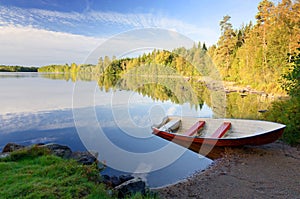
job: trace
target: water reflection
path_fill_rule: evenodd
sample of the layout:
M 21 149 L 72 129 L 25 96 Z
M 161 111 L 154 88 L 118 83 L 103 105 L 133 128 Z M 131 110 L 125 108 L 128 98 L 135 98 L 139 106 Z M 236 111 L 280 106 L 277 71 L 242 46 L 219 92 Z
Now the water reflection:
M 0 72 L 0 77 L 1 79 L 6 78 L 28 78 L 39 77 L 39 74 L 35 72 Z
M 227 117 L 228 118 L 236 118 L 259 119 L 261 114 L 258 110 L 267 110 L 274 99 L 263 96 L 259 94 L 241 94 L 236 92 L 228 93 L 226 94 L 223 88 L 219 88 L 208 85 L 207 81 L 197 78 L 192 78 L 186 79 L 178 76 L 176 77 L 170 77 L 162 75 L 158 76 L 148 75 L 135 75 L 130 73 L 122 76 L 104 75 L 95 75 L 91 73 L 78 73 L 77 75 L 73 74 L 62 74 L 52 73 L 50 74 L 42 74 L 42 77 L 54 79 L 63 79 L 67 81 L 96 81 L 100 90 L 108 92 L 112 90 L 128 90 L 136 92 L 155 101 L 159 101 L 163 102 L 168 101 L 180 105 L 189 103 L 191 109 L 200 110 L 208 106 L 213 113 L 212 117 L 219 118 Z
M 226 112 L 226 117 L 230 118 L 234 118 L 255 119 L 260 119 L 260 117 L 263 113 L 258 112 L 261 110 L 268 110 L 271 105 L 271 102 L 275 99 L 271 98 L 267 98 L 264 96 L 258 94 L 254 94 L 242 95 L 239 93 L 231 93 L 227 95 Z
M 7 142 L 16 142 L 20 144 L 29 145 L 35 143 L 46 143 L 53 142 L 70 146 L 74 150 L 84 150 L 86 149 L 77 133 L 74 122 L 73 111 L 68 103 L 62 105 L 61 102 L 71 101 L 74 83 L 65 75 L 60 74 L 55 81 L 43 78 L 38 74 L 34 74 L 35 77 L 21 78 L 16 74 L 7 78 L 0 78 L 1 85 L 7 85 L 1 88 L 1 104 L 6 104 L 6 111 L 1 110 L 0 119 L 0 151 Z M 139 119 L 145 117 L 147 110 L 156 105 L 166 110 L 172 110 L 174 114 L 183 107 L 188 110 L 188 104 L 184 104 L 180 106 L 169 101 L 152 100 L 151 97 L 145 97 L 140 91 L 140 93 L 115 87 L 106 91 L 102 88 L 95 91 L 95 99 L 97 103 L 93 108 L 106 136 L 110 139 L 112 143 L 123 150 L 136 153 L 147 153 L 158 150 L 167 145 L 171 147 L 174 155 L 178 150 L 185 152 L 171 164 L 158 170 L 151 172 L 147 172 L 136 174 L 145 178 L 150 187 L 157 187 L 176 182 L 180 179 L 184 179 L 196 171 L 205 169 L 211 162 L 210 160 L 184 149 L 177 145 L 168 142 L 155 136 L 143 138 L 139 138 L 130 136 L 123 131 L 115 122 L 110 102 L 111 95 L 120 95 L 117 108 L 123 108 L 123 105 L 127 105 L 127 100 L 122 101 L 123 96 L 133 96 L 130 109 L 130 114 L 135 118 L 134 123 L 142 125 Z M 126 160 L 122 161 L 122 157 L 113 151 L 114 155 L 110 158 L 118 162 L 119 165 L 131 163 Z M 147 130 L 139 132 L 134 128 L 127 130 L 136 134 L 141 133 L 151 135 L 151 129 L 144 126 Z M 148 160 L 155 164 L 164 161 L 166 156 L 157 156 L 156 158 Z M 112 168 L 107 168 L 104 172 L 110 174 L 120 174 L 123 172 Z M 95 86 L 95 81 L 87 81 L 79 80 L 86 86 Z M 77 107 L 83 111 L 91 107 Z M 104 156 L 100 153 L 99 160 L 103 160 Z M 139 171 L 144 168 L 134 165 Z M 44 106 L 49 103 L 52 106 Z M 102 145 L 100 141 L 97 145 Z M 52 74 L 48 74 L 53 78 Z M 106 157 L 105 160 L 110 161 Z
M 78 135 L 75 127 L 73 115 L 74 108 L 85 111 L 86 107 L 72 107 L 73 87 L 79 83 L 91 87 L 96 87 L 94 98 L 95 103 L 93 108 L 106 136 L 110 141 L 123 150 L 136 153 L 146 153 L 158 150 L 167 145 L 171 145 L 174 153 L 183 149 L 176 145 L 151 135 L 150 123 L 156 113 L 162 114 L 181 114 L 204 117 L 259 118 L 258 110 L 267 109 L 269 105 L 269 101 L 257 95 L 248 95 L 244 97 L 237 93 L 228 94 L 224 100 L 224 91 L 201 79 L 172 77 L 164 75 L 159 76 L 126 74 L 122 76 L 95 76 L 90 73 L 80 74 L 66 74 L 8 73 L 0 73 L 0 84 L 5 86 L 0 87 L 0 102 L 3 106 L 0 113 L 0 150 L 7 142 L 15 142 L 27 145 L 41 142 L 45 143 L 52 142 L 69 145 L 74 150 L 86 150 Z M 139 174 L 144 176 L 152 188 L 172 183 L 187 177 L 197 170 L 205 169 L 212 161 L 192 152 L 186 150 L 177 160 L 168 166 L 152 172 Z M 123 172 L 108 167 L 104 172 L 110 174 L 119 174 Z M 157 156 L 152 162 L 161 162 L 166 156 Z M 110 158 L 117 160 L 121 160 L 117 153 Z M 130 117 L 116 113 L 127 113 Z M 125 164 L 123 161 L 118 164 Z M 100 152 L 100 161 L 102 157 Z
M 225 91 L 219 88 L 217 89 L 213 87 L 209 89 L 206 82 L 199 79 L 190 78 L 188 80 L 179 76 L 169 76 L 163 74 L 159 76 L 149 75 L 139 75 L 128 73 L 122 76 L 104 75 L 97 76 L 90 73 L 78 73 L 77 76 L 69 74 L 43 74 L 42 76 L 46 78 L 57 79 L 64 79 L 67 81 L 96 81 L 100 90 L 108 92 L 111 90 L 128 90 L 136 92 L 143 95 L 145 97 L 150 97 L 153 101 L 158 100 L 163 102 L 170 101 L 175 104 L 180 104 L 180 105 L 188 103 L 192 109 L 201 110 L 205 104 L 211 108 L 215 118 L 225 117 L 226 98 Z

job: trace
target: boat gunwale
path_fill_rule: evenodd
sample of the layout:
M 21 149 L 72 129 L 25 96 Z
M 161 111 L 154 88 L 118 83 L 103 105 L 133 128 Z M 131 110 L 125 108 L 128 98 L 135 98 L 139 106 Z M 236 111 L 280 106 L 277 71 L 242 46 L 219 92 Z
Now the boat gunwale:
M 184 137 L 196 139 L 201 139 L 206 140 L 204 139 L 215 140 L 236 140 L 252 138 L 258 136 L 260 136 L 266 134 L 273 133 L 275 131 L 283 130 L 285 127 L 286 126 L 272 130 L 263 132 L 259 134 L 254 134 L 246 136 L 240 137 L 221 137 L 223 138 L 208 137 L 192 136 L 184 135 L 180 133 L 173 133 L 165 131 L 160 130 L 156 128 L 157 132 L 162 132 L 167 134 L 174 135 L 174 137 Z M 156 134 L 155 132 L 154 134 Z
M 255 132 L 251 134 L 246 134 L 242 136 L 238 137 L 239 136 L 231 137 L 225 137 L 217 138 L 211 137 L 191 136 L 185 135 L 181 133 L 162 131 L 163 132 L 176 136 L 185 137 L 196 139 L 200 139 L 219 140 L 236 140 L 252 138 L 258 136 L 259 136 L 277 131 L 286 128 L 286 125 L 279 123 L 269 121 L 261 120 L 242 119 L 236 118 L 205 118 L 186 116 L 166 116 L 169 118 L 179 118 L 184 120 L 185 119 L 202 120 L 209 123 L 209 120 L 215 120 L 225 122 L 232 122 L 232 121 L 236 122 L 241 121 L 246 122 L 250 122 L 255 123 L 255 122 L 275 125 L 278 127 L 274 127 L 260 132 Z M 155 128 L 157 132 L 162 130 L 160 130 L 155 127 L 153 127 L 153 131 Z

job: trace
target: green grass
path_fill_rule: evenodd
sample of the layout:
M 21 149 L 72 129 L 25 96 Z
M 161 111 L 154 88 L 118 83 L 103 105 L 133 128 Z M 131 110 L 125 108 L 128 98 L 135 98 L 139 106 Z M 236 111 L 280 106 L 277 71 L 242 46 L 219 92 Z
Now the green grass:
M 1 198 L 111 198 L 107 193 L 103 184 L 99 184 L 97 181 L 99 177 L 99 172 L 97 165 L 85 166 L 78 163 L 73 160 L 66 160 L 49 154 L 47 150 L 34 147 L 30 149 L 13 152 L 9 158 L 0 159 L 0 194 Z
M 99 174 L 99 170 L 96 164 L 92 165 L 83 165 L 78 163 L 74 160 L 67 160 L 50 154 L 49 150 L 35 146 L 34 147 L 12 152 L 9 157 L 0 159 L 0 198 L 4 198 L 7 199 L 12 198 L 16 199 L 21 198 L 45 198 L 49 199 L 53 198 L 87 198 L 96 199 L 115 198 L 116 193 L 105 189 L 105 185 L 98 183 L 101 177 Z M 148 198 L 158 198 L 157 195 L 149 192 L 145 197 L 139 193 L 132 196 L 128 196 L 127 198 L 139 199 Z M 108 192 L 112 192 L 109 196 Z

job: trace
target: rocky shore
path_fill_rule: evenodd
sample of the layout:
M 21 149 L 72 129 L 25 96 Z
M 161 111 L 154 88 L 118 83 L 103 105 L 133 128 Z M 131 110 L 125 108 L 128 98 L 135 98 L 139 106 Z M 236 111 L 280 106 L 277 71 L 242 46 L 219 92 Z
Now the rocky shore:
M 300 198 L 300 147 L 291 147 L 279 141 L 268 145 L 253 147 L 227 148 L 223 157 L 218 160 L 208 169 L 202 172 L 197 173 L 192 177 L 174 185 L 155 190 L 161 198 L 247 198 Z

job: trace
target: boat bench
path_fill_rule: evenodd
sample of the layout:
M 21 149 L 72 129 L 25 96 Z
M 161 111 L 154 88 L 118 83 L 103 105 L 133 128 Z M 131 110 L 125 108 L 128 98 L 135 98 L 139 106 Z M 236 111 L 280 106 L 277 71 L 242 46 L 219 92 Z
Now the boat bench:
M 231 123 L 229 122 L 225 122 L 210 136 L 213 138 L 220 138 L 230 129 L 231 125 Z
M 172 120 L 171 120 L 165 124 L 163 125 L 158 129 L 161 131 L 168 131 L 166 132 L 170 131 L 174 131 L 180 127 L 181 121 L 180 119 L 174 119 Z
M 195 134 L 205 125 L 205 121 L 197 121 L 192 127 L 185 132 L 184 131 L 183 135 L 190 136 L 194 135 Z

